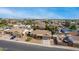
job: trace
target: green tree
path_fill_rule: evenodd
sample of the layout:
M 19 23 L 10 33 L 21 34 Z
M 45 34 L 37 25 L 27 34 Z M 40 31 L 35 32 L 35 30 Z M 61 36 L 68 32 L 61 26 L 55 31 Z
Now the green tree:
M 46 23 L 45 28 L 47 30 L 49 30 L 49 27 Z
M 63 24 L 65 27 L 69 27 L 70 26 L 70 22 L 69 21 L 65 21 L 65 23 Z
M 32 25 L 33 24 L 32 20 L 27 20 L 26 25 Z
M 0 24 L 1 22 L 1 24 L 5 24 L 6 26 L 7 22 L 6 20 L 1 20 Z
M 55 32 L 59 29 L 58 28 L 57 26 L 50 26 L 46 25 L 46 30 L 52 31 L 51 32 L 52 34 L 57 33 Z
M 69 28 L 69 29 L 74 30 L 78 29 L 77 28 L 76 25 L 71 25 Z
M 31 41 L 33 39 L 31 37 L 27 37 L 26 41 Z

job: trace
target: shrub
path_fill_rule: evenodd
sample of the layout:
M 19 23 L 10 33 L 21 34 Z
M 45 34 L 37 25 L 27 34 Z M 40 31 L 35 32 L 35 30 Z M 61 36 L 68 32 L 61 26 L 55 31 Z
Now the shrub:
M 31 37 L 27 37 L 26 41 L 31 41 L 33 39 Z
M 68 28 L 72 30 L 76 30 L 76 28 L 77 30 L 76 25 L 72 25 Z

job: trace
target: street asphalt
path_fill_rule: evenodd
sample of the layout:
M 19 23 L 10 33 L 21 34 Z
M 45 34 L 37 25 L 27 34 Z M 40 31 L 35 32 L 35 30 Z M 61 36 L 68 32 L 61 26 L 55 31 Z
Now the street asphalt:
M 72 51 L 74 50 L 60 48 L 54 47 L 48 47 L 37 45 L 30 44 L 17 42 L 8 41 L 4 40 L 0 40 L 0 47 L 4 48 L 6 52 L 7 51 Z

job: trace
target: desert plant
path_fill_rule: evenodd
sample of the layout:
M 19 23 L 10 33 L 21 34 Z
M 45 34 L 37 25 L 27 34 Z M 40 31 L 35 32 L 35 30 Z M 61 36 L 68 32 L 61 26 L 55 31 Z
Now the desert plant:
M 26 41 L 31 41 L 33 39 L 31 37 L 27 37 Z

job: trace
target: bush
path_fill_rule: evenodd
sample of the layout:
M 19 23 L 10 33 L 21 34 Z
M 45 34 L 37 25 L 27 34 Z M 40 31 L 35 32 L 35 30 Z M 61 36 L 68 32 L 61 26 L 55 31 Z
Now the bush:
M 26 41 L 31 41 L 33 39 L 31 37 L 27 37 Z
M 77 30 L 76 25 L 72 25 L 68 28 L 72 30 L 76 30 L 76 28 Z

